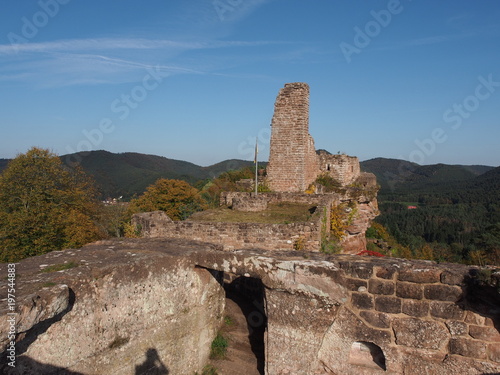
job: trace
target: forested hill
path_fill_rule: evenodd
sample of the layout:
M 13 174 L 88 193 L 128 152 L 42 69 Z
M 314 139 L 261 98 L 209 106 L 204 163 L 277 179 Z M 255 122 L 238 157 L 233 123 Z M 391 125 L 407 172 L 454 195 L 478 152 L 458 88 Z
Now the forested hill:
M 225 161 L 206 167 L 202 167 L 189 162 L 152 155 L 137 153 L 113 153 L 105 151 L 93 151 L 86 153 L 79 153 L 60 156 L 63 162 L 69 162 L 79 161 L 83 169 L 94 177 L 103 197 L 117 197 L 122 196 L 127 199 L 136 194 L 141 194 L 145 189 L 159 178 L 181 179 L 193 184 L 198 181 L 216 177 L 226 171 L 239 169 L 248 166 L 254 166 L 253 162 L 234 159 Z M 464 188 L 467 181 L 471 183 L 468 187 L 478 192 L 490 188 L 491 180 L 496 180 L 492 166 L 468 166 L 439 164 L 422 166 L 396 159 L 376 158 L 360 163 L 363 171 L 374 173 L 381 188 L 379 195 L 380 200 L 401 200 L 401 195 L 413 194 L 412 200 L 418 200 L 418 193 L 430 191 L 443 193 L 451 189 L 456 192 Z M 0 173 L 7 165 L 10 159 L 0 159 Z M 491 170 L 492 174 L 483 174 Z M 483 179 L 475 178 L 482 175 Z
M 376 158 L 367 161 L 361 162 L 361 169 L 366 172 L 374 173 L 377 177 L 377 181 L 381 188 L 381 194 L 384 196 L 389 193 L 403 190 L 417 190 L 428 187 L 465 182 L 473 179 L 493 169 L 495 167 L 480 165 L 452 165 L 442 164 L 426 165 L 422 166 L 417 164 L 401 160 L 395 159 Z
M 500 167 L 495 168 L 479 166 L 472 167 L 435 165 L 416 169 L 391 185 L 385 180 L 379 193 L 379 205 L 381 214 L 376 220 L 387 228 L 399 243 L 410 248 L 414 256 L 444 261 L 469 262 L 475 264 L 500 264 Z
M 128 199 L 135 195 L 141 195 L 146 188 L 160 178 L 181 179 L 193 184 L 201 180 L 217 177 L 225 171 L 241 169 L 246 166 L 253 166 L 254 162 L 234 159 L 225 161 L 206 167 L 199 166 L 193 163 L 152 155 L 137 153 L 113 153 L 105 151 L 90 151 L 92 152 L 64 155 L 60 157 L 63 162 L 71 164 L 77 162 L 81 165 L 84 171 L 93 176 L 102 197 L 122 197 Z M 7 165 L 10 159 L 0 159 L 0 173 Z
M 227 170 L 236 170 L 248 166 L 254 166 L 253 162 L 241 160 L 227 160 L 208 167 L 202 167 L 192 163 L 158 156 L 138 153 L 123 153 L 117 154 L 104 151 L 93 151 L 84 156 L 77 154 L 62 156 L 61 160 L 81 160 L 80 164 L 85 171 L 93 176 L 104 197 L 117 197 L 122 196 L 127 199 L 133 196 L 142 194 L 148 186 L 152 184 L 159 178 L 178 179 L 184 180 L 192 184 L 198 181 L 216 177 Z

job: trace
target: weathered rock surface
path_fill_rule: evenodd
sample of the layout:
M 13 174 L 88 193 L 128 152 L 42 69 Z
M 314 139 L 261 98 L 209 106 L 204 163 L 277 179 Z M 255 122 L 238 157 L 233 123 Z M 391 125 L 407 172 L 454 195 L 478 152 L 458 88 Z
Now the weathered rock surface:
M 356 197 L 356 189 L 347 189 L 347 190 L 342 199 L 343 200 L 349 200 L 357 204 L 357 212 L 351 224 L 346 229 L 346 236 L 341 243 L 343 253 L 350 254 L 356 254 L 366 249 L 366 238 L 365 234 L 367 230 L 371 225 L 372 220 L 379 215 L 378 204 L 377 200 L 375 196 L 369 196 L 362 194 Z
M 96 244 L 81 249 L 56 252 L 26 260 L 17 265 L 18 293 L 17 311 L 19 315 L 17 326 L 18 339 L 16 368 L 9 372 L 9 367 L 2 368 L 6 374 L 51 374 L 57 371 L 63 371 L 87 374 L 136 374 L 147 368 L 165 374 L 191 374 L 202 369 L 208 358 L 211 343 L 221 322 L 224 305 L 224 291 L 207 270 L 195 267 L 182 256 L 183 251 L 193 251 L 197 245 L 191 243 L 188 248 L 180 241 L 167 244 L 172 254 L 156 250 L 153 242 L 143 246 L 139 242 Z M 43 273 L 39 265 L 68 264 L 76 266 L 60 272 Z M 2 352 L 6 343 L 6 326 L 1 326 Z M 6 320 L 2 311 L 2 324 Z
M 267 330 L 265 334 L 265 371 L 266 375 L 285 374 L 458 374 L 492 374 L 500 372 L 499 335 L 500 319 L 500 296 L 492 294 L 471 278 L 478 270 L 465 266 L 386 258 L 370 258 L 346 255 L 328 256 L 312 253 L 287 252 L 255 250 L 221 251 L 208 244 L 167 239 L 137 239 L 96 243 L 80 249 L 53 253 L 25 260 L 18 265 L 18 332 L 18 361 L 15 373 L 28 374 L 70 373 L 77 374 L 141 374 L 149 367 L 159 373 L 192 375 L 206 364 L 210 344 L 220 324 L 224 305 L 224 293 L 219 283 L 221 272 L 260 279 L 265 287 L 263 312 L 267 317 Z M 41 265 L 63 264 L 72 262 L 77 267 L 57 272 L 41 272 Z M 0 325 L 2 342 L 5 346 L 6 327 Z M 0 272 L 6 272 L 6 265 L 1 265 Z

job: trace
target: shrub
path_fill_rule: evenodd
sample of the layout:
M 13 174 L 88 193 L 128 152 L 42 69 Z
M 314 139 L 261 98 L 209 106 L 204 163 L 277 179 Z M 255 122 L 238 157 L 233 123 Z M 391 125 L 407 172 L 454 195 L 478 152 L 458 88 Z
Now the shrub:
M 220 333 L 219 332 L 211 344 L 211 348 L 210 357 L 212 359 L 221 359 L 225 358 L 227 350 L 228 344 L 228 342 L 226 338 Z
M 181 180 L 159 179 L 152 185 L 148 187 L 146 192 L 138 198 L 131 201 L 130 206 L 130 213 L 155 211 L 160 210 L 164 211 L 172 220 L 184 220 L 193 213 L 201 210 L 205 207 L 205 203 L 199 194 L 198 190 L 190 185 L 186 182 Z
M 340 182 L 327 173 L 323 173 L 318 176 L 315 182 L 320 185 L 323 186 L 324 189 L 323 189 L 325 193 L 338 191 L 342 186 Z
M 203 368 L 202 373 L 202 375 L 218 375 L 217 369 L 213 366 L 211 365 L 207 365 Z

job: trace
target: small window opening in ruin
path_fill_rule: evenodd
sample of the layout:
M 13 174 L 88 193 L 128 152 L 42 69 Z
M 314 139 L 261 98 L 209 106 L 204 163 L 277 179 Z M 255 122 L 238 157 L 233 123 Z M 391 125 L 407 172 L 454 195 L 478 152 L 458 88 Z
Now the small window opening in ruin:
M 384 354 L 381 348 L 373 343 L 369 342 L 359 341 L 361 342 L 354 342 L 351 347 L 349 358 L 349 363 L 353 365 L 361 366 L 370 368 L 375 369 L 381 369 L 386 371 L 386 363 Z
M 351 166 L 351 172 L 354 172 L 354 166 Z
M 327 164 L 327 171 L 330 171 L 330 164 Z

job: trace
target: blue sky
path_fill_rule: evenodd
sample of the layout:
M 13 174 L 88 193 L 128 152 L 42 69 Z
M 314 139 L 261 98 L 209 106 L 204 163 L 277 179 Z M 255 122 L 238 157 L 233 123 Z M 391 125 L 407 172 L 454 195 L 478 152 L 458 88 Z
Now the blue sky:
M 413 0 L 366 1 L 314 0 L 172 0 L 152 1 L 42 0 L 38 1 L 1 1 L 0 6 L 0 158 L 11 158 L 33 146 L 48 148 L 61 155 L 74 151 L 103 149 L 113 152 L 142 152 L 208 165 L 231 158 L 252 160 L 255 138 L 259 140 L 260 160 L 267 160 L 274 102 L 280 88 L 287 82 L 307 82 L 310 86 L 310 133 L 315 139 L 316 147 L 357 156 L 362 160 L 378 157 L 399 158 L 425 164 L 442 163 L 500 165 L 500 2 L 493 0 Z

